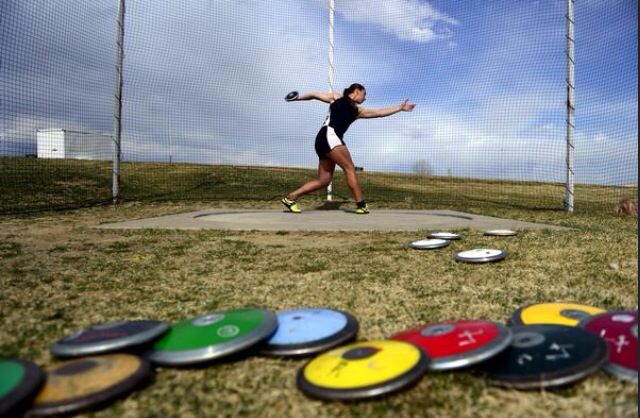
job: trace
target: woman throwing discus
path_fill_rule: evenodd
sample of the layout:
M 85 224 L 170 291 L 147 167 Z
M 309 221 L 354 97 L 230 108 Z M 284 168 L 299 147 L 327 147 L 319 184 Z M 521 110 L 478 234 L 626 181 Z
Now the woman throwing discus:
M 281 202 L 289 212 L 300 214 L 301 210 L 296 202 L 298 198 L 327 186 L 332 180 L 336 165 L 340 166 L 345 173 L 347 184 L 357 205 L 355 214 L 365 214 L 369 213 L 353 162 L 348 149 L 343 139 L 345 133 L 354 121 L 361 118 L 377 118 L 389 116 L 402 111 L 412 111 L 415 106 L 406 99 L 399 105 L 376 109 L 370 109 L 360 106 L 366 100 L 366 89 L 362 84 L 354 83 L 344 90 L 342 95 L 336 93 L 312 92 L 300 95 L 296 92 L 289 93 L 284 99 L 288 101 L 310 100 L 314 99 L 330 104 L 328 115 L 316 137 L 315 148 L 319 161 L 317 178 L 306 183 L 283 198 Z

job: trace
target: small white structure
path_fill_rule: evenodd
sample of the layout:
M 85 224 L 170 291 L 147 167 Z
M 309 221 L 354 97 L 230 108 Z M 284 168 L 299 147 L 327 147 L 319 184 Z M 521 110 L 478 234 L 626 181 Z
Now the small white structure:
M 101 134 L 86 132 L 73 131 L 62 129 L 46 129 L 37 131 L 37 158 L 66 159 L 103 160 L 112 160 L 114 151 L 113 137 Z

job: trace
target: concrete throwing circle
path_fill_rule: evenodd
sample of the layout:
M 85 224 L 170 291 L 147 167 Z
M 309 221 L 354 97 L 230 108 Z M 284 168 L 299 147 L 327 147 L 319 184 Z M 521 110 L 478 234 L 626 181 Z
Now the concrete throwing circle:
M 483 230 L 504 227 L 523 229 L 559 229 L 559 227 L 507 219 L 503 219 L 448 210 L 405 210 L 373 209 L 368 216 L 358 216 L 348 210 L 307 210 L 303 207 L 302 213 L 293 215 L 279 210 L 259 209 L 251 210 L 229 209 L 215 209 L 128 222 L 99 226 L 103 228 L 163 228 L 196 229 L 257 230 L 269 231 L 288 230 L 323 231 L 349 230 L 354 231 L 368 231 L 372 230 L 393 231 L 402 230 L 407 231 L 461 229 L 468 228 Z

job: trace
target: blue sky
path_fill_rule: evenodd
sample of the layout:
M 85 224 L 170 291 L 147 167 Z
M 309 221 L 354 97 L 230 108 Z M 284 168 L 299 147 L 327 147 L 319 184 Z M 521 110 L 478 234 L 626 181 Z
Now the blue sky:
M 481 0 L 474 1 L 416 0 L 336 0 L 336 32 L 335 43 L 336 87 L 340 90 L 355 81 L 368 87 L 367 107 L 394 105 L 406 97 L 418 105 L 414 111 L 376 120 L 356 121 L 345 137 L 356 164 L 370 170 L 411 172 L 421 160 L 437 175 L 564 182 L 565 136 L 565 0 Z M 289 90 L 328 90 L 328 0 L 222 0 L 167 2 L 152 0 L 128 0 L 126 22 L 124 149 L 126 159 L 314 167 L 317 163 L 312 141 L 326 114 L 326 105 L 318 102 L 285 103 L 282 98 Z M 113 129 L 112 108 L 116 1 L 64 0 L 53 2 L 7 0 L 2 3 L 0 82 L 4 106 L 0 108 L 0 154 L 20 153 L 32 146 L 36 129 L 56 127 L 109 133 Z M 578 183 L 637 184 L 637 0 L 579 0 L 575 2 L 576 22 L 576 179 Z

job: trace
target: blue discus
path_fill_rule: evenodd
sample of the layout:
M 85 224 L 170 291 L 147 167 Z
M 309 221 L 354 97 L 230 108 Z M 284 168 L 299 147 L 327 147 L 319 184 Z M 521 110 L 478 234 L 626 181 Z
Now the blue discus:
M 337 310 L 324 308 L 303 308 L 284 311 L 277 313 L 278 327 L 276 332 L 260 352 L 261 355 L 276 357 L 282 356 L 287 357 L 301 357 L 319 353 L 354 340 L 359 329 L 359 325 L 357 319 L 349 313 Z

